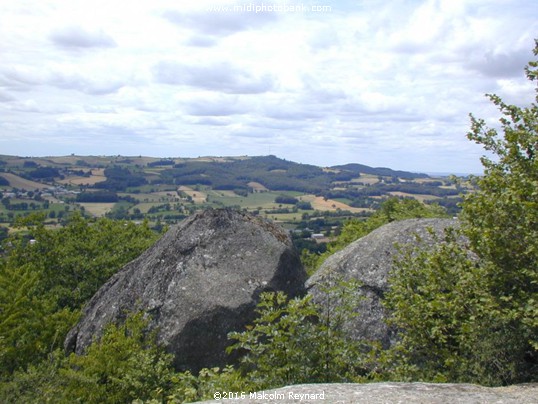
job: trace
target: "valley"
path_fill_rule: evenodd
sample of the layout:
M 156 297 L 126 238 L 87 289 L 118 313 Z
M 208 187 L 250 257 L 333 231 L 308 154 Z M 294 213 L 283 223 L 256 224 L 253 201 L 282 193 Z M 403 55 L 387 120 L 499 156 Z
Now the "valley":
M 353 164 L 331 167 L 320 167 L 288 161 L 274 156 L 234 157 L 168 158 L 112 156 L 70 156 L 56 157 L 30 157 L 0 156 L 0 226 L 10 229 L 17 218 L 33 213 L 46 214 L 48 226 L 60 226 L 71 213 L 78 212 L 89 217 L 106 217 L 140 222 L 147 219 L 154 227 L 177 223 L 194 212 L 202 209 L 227 207 L 247 211 L 276 222 L 303 235 L 322 234 L 328 238 L 337 235 L 342 223 L 352 217 L 368 217 L 387 198 L 413 198 L 428 204 L 435 203 L 445 207 L 450 216 L 456 214 L 460 194 L 471 187 L 468 181 L 458 180 L 454 177 L 433 177 L 423 174 Z

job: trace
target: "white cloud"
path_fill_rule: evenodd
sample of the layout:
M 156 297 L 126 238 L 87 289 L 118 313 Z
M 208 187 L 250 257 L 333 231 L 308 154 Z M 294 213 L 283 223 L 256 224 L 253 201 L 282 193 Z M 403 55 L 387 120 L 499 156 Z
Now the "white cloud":
M 3 60 L 0 69 L 0 144 L 3 153 L 27 155 L 69 153 L 179 155 L 274 154 L 297 161 L 325 165 L 352 162 L 424 171 L 479 171 L 480 149 L 466 139 L 469 111 L 494 123 L 499 115 L 482 94 L 495 92 L 510 102 L 529 103 L 535 93 L 523 77 L 523 66 L 532 57 L 533 37 L 538 31 L 535 3 L 531 0 L 428 0 L 413 2 L 402 0 L 387 2 L 346 0 L 325 2 L 333 8 L 330 12 L 210 12 L 207 7 L 243 4 L 216 0 L 194 1 L 154 0 L 150 2 L 112 2 L 105 0 L 25 0 L 0 3 L 0 51 Z M 292 3 L 278 0 L 264 4 L 286 5 Z
M 2 89 L 0 89 L 0 102 L 9 102 L 14 101 L 17 99 L 13 96 L 8 92 Z
M 115 41 L 101 29 L 97 30 L 87 30 L 79 26 L 69 26 L 61 28 L 55 30 L 51 33 L 50 38 L 53 42 L 55 44 L 59 46 L 72 49 L 81 48 L 106 47 L 116 47 L 117 45 Z
M 530 49 L 513 49 L 506 52 L 490 50 L 473 56 L 469 61 L 469 67 L 470 67 L 487 76 L 498 78 L 502 78 L 520 76 L 530 57 Z
M 273 80 L 268 74 L 264 74 L 258 77 L 246 70 L 233 66 L 229 63 L 225 62 L 207 65 L 203 64 L 197 65 L 189 65 L 178 62 L 166 60 L 156 64 L 153 70 L 155 79 L 161 83 L 173 85 L 183 85 L 232 94 L 253 94 L 267 92 L 273 87 Z
M 187 114 L 195 116 L 220 117 L 246 113 L 248 110 L 246 106 L 242 104 L 236 96 L 222 95 L 224 96 L 219 96 L 197 97 L 184 103 L 184 109 Z
M 165 10 L 162 14 L 163 18 L 176 25 L 182 28 L 187 27 L 203 35 L 224 36 L 252 29 L 256 29 L 265 24 L 273 22 L 277 20 L 277 14 L 271 13 L 252 13 L 239 11 L 223 12 L 209 12 L 201 8 L 200 12 L 189 10 L 186 12 L 181 9 L 173 9 Z M 234 5 L 228 2 L 227 4 L 232 10 Z M 213 5 L 218 6 L 218 4 Z
M 81 91 L 86 94 L 95 95 L 103 95 L 113 93 L 119 90 L 125 83 L 121 79 L 109 77 L 97 78 L 85 77 L 77 73 L 66 73 L 54 72 L 51 76 L 47 83 L 60 89 Z
M 186 42 L 186 44 L 190 46 L 203 47 L 211 47 L 217 45 L 217 39 L 211 36 L 205 35 L 192 35 Z

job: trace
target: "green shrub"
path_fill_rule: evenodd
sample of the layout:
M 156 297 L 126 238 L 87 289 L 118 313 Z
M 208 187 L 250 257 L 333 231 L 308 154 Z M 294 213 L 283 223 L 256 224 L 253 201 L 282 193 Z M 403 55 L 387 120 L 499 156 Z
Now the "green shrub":
M 344 327 L 345 320 L 354 315 L 358 299 L 356 282 L 334 281 L 324 289 L 322 301 L 315 303 L 311 296 L 289 300 L 283 292 L 263 293 L 257 309 L 258 316 L 252 325 L 243 332 L 234 332 L 228 336 L 237 342 L 229 348 L 229 352 L 237 351 L 243 354 L 240 361 L 240 368 L 244 376 L 258 388 L 267 388 L 300 383 L 335 382 L 354 381 L 365 372 L 362 366 L 363 347 L 361 343 L 350 338 Z

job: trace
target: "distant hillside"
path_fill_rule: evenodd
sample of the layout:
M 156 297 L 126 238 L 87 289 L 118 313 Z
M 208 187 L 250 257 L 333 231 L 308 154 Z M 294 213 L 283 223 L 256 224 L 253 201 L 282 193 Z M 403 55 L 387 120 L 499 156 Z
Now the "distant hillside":
M 399 177 L 404 179 L 421 178 L 427 178 L 427 174 L 418 174 L 402 171 L 397 171 L 387 168 L 374 168 L 359 164 L 354 164 L 332 167 L 332 170 L 325 170 L 317 166 L 292 162 L 271 155 L 224 161 L 210 161 L 186 160 L 160 172 L 161 181 L 181 185 L 204 184 L 220 190 L 248 189 L 251 182 L 257 182 L 269 189 L 277 190 L 316 193 L 322 193 L 331 187 L 331 183 L 338 181 L 349 181 L 354 178 L 360 177 L 360 173 L 380 176 Z
M 332 172 L 327 172 L 316 166 L 305 164 L 301 164 L 281 159 L 274 156 L 260 156 L 246 159 L 241 159 L 223 162 L 188 160 L 175 165 L 160 172 L 160 181 L 167 183 L 174 183 L 178 185 L 189 185 L 200 184 L 210 186 L 214 189 L 220 190 L 249 189 L 249 183 L 254 182 L 260 183 L 266 188 L 274 190 L 293 191 L 312 193 L 320 193 L 329 188 L 333 181 L 352 179 L 353 175 L 349 173 L 343 176 Z
M 416 173 L 404 171 L 397 170 L 393 170 L 389 168 L 381 167 L 372 167 L 360 164 L 354 163 L 350 163 L 352 164 L 340 165 L 331 167 L 331 168 L 344 171 L 348 171 L 357 174 L 367 174 L 380 176 L 384 176 L 397 177 L 405 179 L 428 178 L 429 176 L 423 173 Z
M 413 198 L 426 203 L 437 203 L 445 207 L 452 214 L 457 214 L 460 193 L 465 192 L 461 185 L 452 182 L 449 178 L 435 177 L 387 168 L 376 168 L 361 164 L 349 164 L 330 167 L 322 167 L 290 161 L 274 156 L 201 157 L 197 158 L 130 156 L 71 156 L 23 157 L 0 155 L 0 223 L 12 224 L 17 217 L 32 212 L 43 212 L 53 221 L 61 219 L 68 211 L 79 210 L 91 215 L 134 220 L 147 219 L 155 223 L 163 222 L 175 223 L 194 211 L 209 208 L 231 207 L 249 211 L 288 224 L 291 228 L 300 227 L 329 234 L 342 222 L 352 217 L 368 215 L 387 198 Z
M 239 187 L 245 187 L 249 181 L 259 182 L 271 189 L 303 188 L 305 180 L 309 182 L 308 188 L 325 188 L 333 181 L 346 181 L 364 174 L 377 176 L 396 177 L 404 179 L 428 178 L 427 174 L 395 170 L 383 167 L 371 167 L 366 165 L 354 163 L 334 166 L 327 170 L 317 166 L 298 163 L 279 158 L 273 155 L 265 156 L 182 158 L 168 158 L 112 156 L 78 156 L 48 157 L 28 157 L 0 156 L 0 171 L 12 169 L 23 168 L 25 173 L 30 177 L 37 178 L 53 177 L 58 176 L 58 172 L 51 169 L 67 169 L 76 167 L 101 168 L 118 166 L 158 168 L 161 176 L 168 178 L 186 177 L 187 181 L 201 180 L 201 184 L 207 182 L 207 178 L 215 175 Z M 276 182 L 280 184 L 284 178 L 292 181 L 282 185 L 285 187 L 265 185 Z M 45 166 L 49 172 L 44 172 Z

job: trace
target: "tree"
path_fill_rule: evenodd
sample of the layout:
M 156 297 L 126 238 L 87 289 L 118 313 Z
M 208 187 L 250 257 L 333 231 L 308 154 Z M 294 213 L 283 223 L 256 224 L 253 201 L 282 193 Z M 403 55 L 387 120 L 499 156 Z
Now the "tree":
M 3 264 L 0 268 L 0 376 L 6 376 L 22 365 L 36 361 L 61 344 L 64 336 L 78 318 L 78 312 L 67 308 L 58 310 L 53 299 L 41 297 L 38 292 L 39 286 L 39 273 L 32 270 L 31 266 L 11 267 Z
M 477 180 L 478 190 L 463 197 L 460 233 L 452 233 L 430 253 L 412 251 L 404 255 L 391 279 L 392 288 L 386 297 L 387 307 L 393 312 L 392 321 L 400 330 L 400 342 L 385 356 L 389 374 L 404 379 L 412 378 L 426 380 L 463 381 L 494 385 L 538 381 L 538 107 L 536 102 L 525 108 L 506 104 L 497 95 L 487 95 L 503 114 L 500 119 L 502 134 L 486 126 L 484 121 L 471 115 L 471 128 L 467 138 L 483 146 L 494 158 L 483 157 L 484 176 Z M 532 61 L 526 68 L 527 79 L 536 82 L 538 75 L 538 62 Z M 538 40 L 533 53 L 538 56 Z M 466 246 L 461 240 L 462 236 L 467 240 Z
M 122 325 L 109 324 L 105 329 L 103 336 L 89 347 L 85 355 L 71 354 L 66 365 L 60 370 L 60 374 L 65 380 L 65 386 L 62 393 L 72 402 L 82 398 L 84 402 L 107 403 L 120 403 L 131 402 L 136 399 L 158 399 L 162 402 L 166 395 L 166 388 L 170 385 L 172 373 L 172 355 L 165 353 L 163 348 L 158 346 L 156 342 L 156 333 L 146 331 L 147 323 L 142 314 L 130 314 Z
M 136 400 L 155 400 L 162 403 L 171 391 L 173 371 L 172 364 L 172 355 L 165 353 L 162 347 L 158 346 L 155 340 L 155 333 L 147 331 L 147 322 L 140 313 L 128 314 L 126 321 L 121 325 L 110 324 L 105 328 L 103 336 L 92 344 L 84 355 L 72 354 L 68 357 L 59 349 L 51 353 L 46 360 L 31 366 L 25 371 L 16 371 L 11 381 L 0 385 L 0 402 L 29 402 L 33 403 L 50 402 L 69 403 L 74 402 L 97 403 L 127 403 Z
M 358 302 L 357 283 L 352 281 L 346 282 L 334 280 L 324 286 L 322 302 L 314 302 L 312 296 L 288 300 L 287 296 L 282 292 L 262 293 L 256 310 L 258 316 L 246 331 L 230 333 L 229 338 L 237 342 L 228 349 L 229 352 L 238 352 L 243 354 L 240 360 L 240 368 L 245 378 L 250 380 L 254 387 L 263 389 L 293 384 L 308 383 L 354 381 L 362 374 L 362 347 L 360 342 L 352 340 L 343 327 L 345 320 L 354 315 L 354 310 Z M 336 299 L 340 304 L 333 304 Z
M 535 381 L 538 368 L 538 106 L 535 102 L 526 108 L 505 104 L 499 96 L 489 94 L 489 98 L 498 108 L 503 115 L 500 119 L 503 136 L 499 135 L 496 130 L 486 126 L 484 121 L 471 116 L 471 131 L 468 135 L 469 139 L 484 146 L 486 150 L 494 154 L 497 159 L 481 158 L 486 173 L 478 180 L 479 191 L 464 197 L 462 216 L 464 233 L 469 239 L 471 249 L 481 258 L 483 270 L 483 284 L 490 293 L 491 304 L 497 308 L 496 313 L 500 321 L 499 329 L 491 335 L 496 339 L 502 335 L 509 345 L 508 360 L 513 361 L 514 380 L 526 380 L 534 370 Z M 538 78 L 538 61 L 531 61 L 525 69 L 528 80 L 536 82 Z M 538 39 L 533 53 L 538 56 Z M 536 85 L 536 100 L 538 104 L 538 85 Z
M 87 221 L 79 215 L 74 215 L 65 227 L 57 230 L 46 229 L 44 225 L 45 214 L 33 214 L 18 220 L 17 226 L 25 227 L 28 236 L 12 235 L 5 242 L 5 253 L 0 258 L 0 373 L 11 374 L 14 370 L 39 361 L 48 353 L 61 346 L 67 332 L 75 323 L 83 305 L 111 275 L 150 246 L 159 236 L 149 228 L 148 223 L 138 226 L 133 223 L 117 222 L 106 219 Z M 29 244 L 29 237 L 35 241 Z

